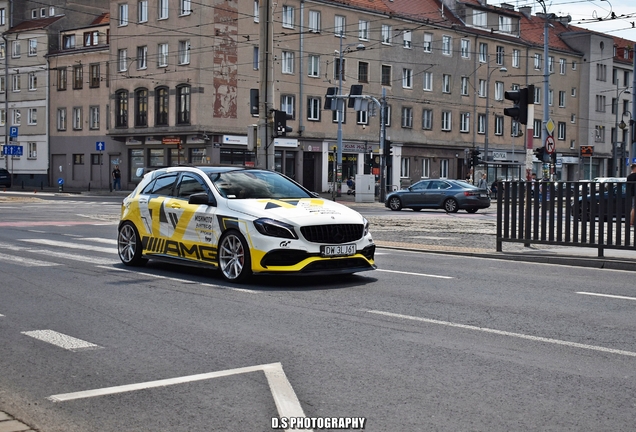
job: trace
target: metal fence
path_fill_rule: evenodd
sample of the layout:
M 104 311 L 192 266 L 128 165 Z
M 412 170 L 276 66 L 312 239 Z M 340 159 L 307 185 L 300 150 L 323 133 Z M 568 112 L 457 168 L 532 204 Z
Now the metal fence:
M 636 187 L 636 182 L 614 182 L 507 182 L 499 182 L 497 190 L 497 251 L 502 251 L 503 242 L 520 242 L 528 246 L 532 244 L 543 244 L 598 248 L 598 257 L 603 257 L 604 249 L 619 249 L 636 250 L 636 232 L 630 225 L 630 214 L 632 209 Z

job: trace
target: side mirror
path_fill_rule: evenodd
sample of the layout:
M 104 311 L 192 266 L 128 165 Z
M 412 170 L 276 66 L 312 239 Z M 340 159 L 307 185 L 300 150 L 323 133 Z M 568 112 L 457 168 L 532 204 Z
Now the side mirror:
M 188 202 L 189 204 L 200 205 L 205 205 L 216 206 L 216 202 L 213 198 L 211 199 L 208 194 L 209 193 L 203 192 L 199 192 L 201 193 L 196 193 L 189 196 Z

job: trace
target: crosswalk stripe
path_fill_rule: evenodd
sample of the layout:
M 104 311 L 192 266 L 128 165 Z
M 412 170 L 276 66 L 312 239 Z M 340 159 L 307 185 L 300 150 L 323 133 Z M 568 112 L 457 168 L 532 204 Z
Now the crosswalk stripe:
M 36 267 L 56 266 L 61 264 L 51 262 L 36 260 L 38 259 L 27 258 L 13 255 L 5 254 L 0 253 L 0 261 L 6 262 L 9 261 L 15 264 L 32 267 Z
M 117 241 L 116 239 L 96 238 L 88 238 L 78 237 L 77 240 L 84 241 L 90 241 L 98 243 L 102 243 L 106 244 L 117 245 Z
M 100 265 L 111 265 L 120 261 L 118 260 L 112 259 L 91 257 L 86 255 L 79 255 L 67 253 L 44 249 L 36 249 L 14 244 L 0 242 L 0 249 L 8 249 L 12 251 L 17 251 L 45 255 L 48 257 L 53 257 L 66 259 Z M 109 253 L 117 252 L 114 250 L 108 249 Z
M 39 245 L 55 246 L 68 248 L 75 249 L 80 249 L 103 253 L 115 253 L 117 252 L 115 248 L 108 248 L 96 246 L 76 244 L 74 243 L 64 242 L 52 240 L 38 239 L 20 239 L 17 241 L 32 243 L 36 243 Z
M 42 341 L 58 346 L 67 350 L 72 351 L 91 349 L 102 348 L 95 344 L 70 336 L 51 330 L 36 330 L 21 332 L 23 334 Z

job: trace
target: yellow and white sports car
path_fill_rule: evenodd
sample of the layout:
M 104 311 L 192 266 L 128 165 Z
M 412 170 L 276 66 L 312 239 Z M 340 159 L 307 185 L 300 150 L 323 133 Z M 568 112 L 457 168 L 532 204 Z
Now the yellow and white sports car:
M 218 269 L 227 281 L 241 282 L 253 274 L 346 274 L 375 269 L 374 259 L 375 245 L 369 232 L 369 223 L 361 214 L 345 206 L 319 197 L 280 173 L 271 171 L 236 167 L 186 167 L 180 166 L 159 169 L 147 173 L 133 192 L 124 199 L 118 231 L 118 251 L 121 261 L 128 266 L 143 265 L 150 259 L 163 260 Z

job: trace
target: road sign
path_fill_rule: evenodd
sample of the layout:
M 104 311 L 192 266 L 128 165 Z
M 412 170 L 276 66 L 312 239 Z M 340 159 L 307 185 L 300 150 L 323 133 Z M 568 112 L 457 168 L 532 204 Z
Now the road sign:
M 23 146 L 15 145 L 4 145 L 2 150 L 2 154 L 4 155 L 13 156 L 23 156 Z
M 105 142 L 102 142 L 98 141 L 97 143 L 96 141 L 96 151 L 100 151 L 101 152 L 105 150 Z
M 555 151 L 555 143 L 554 139 L 552 135 L 549 135 L 546 139 L 545 147 L 548 154 L 553 154 Z
M 555 128 L 555 126 L 554 122 L 551 118 L 547 121 L 546 125 L 546 129 L 550 135 L 552 134 Z
M 594 146 L 592 145 L 585 145 L 587 146 L 581 145 L 580 148 L 581 156 L 584 157 L 592 157 L 594 152 Z
M 64 183 L 64 179 L 62 178 L 58 178 L 58 185 L 63 185 Z
M 13 126 L 9 128 L 9 136 L 13 138 L 19 137 L 18 136 L 18 128 L 17 126 Z

